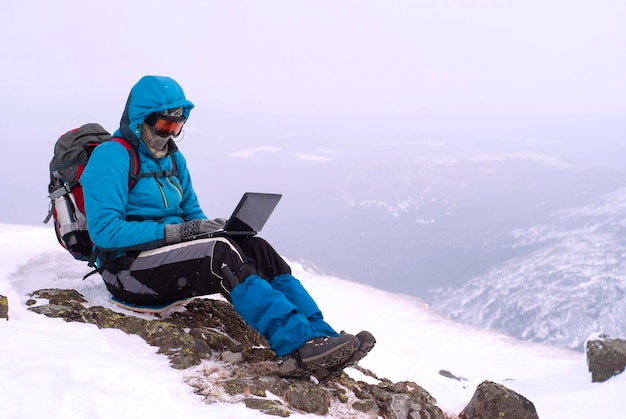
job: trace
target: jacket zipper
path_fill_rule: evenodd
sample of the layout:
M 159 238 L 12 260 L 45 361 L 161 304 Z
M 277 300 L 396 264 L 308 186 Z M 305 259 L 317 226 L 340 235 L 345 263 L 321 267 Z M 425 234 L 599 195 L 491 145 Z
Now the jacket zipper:
M 179 195 L 180 201 L 181 203 L 183 199 L 183 194 L 182 187 L 172 180 L 171 176 L 168 176 L 167 178 L 170 184 L 175 188 Z
M 155 182 L 156 181 L 158 186 L 161 193 L 165 208 L 168 208 L 169 206 L 163 183 L 156 177 L 155 178 Z M 180 202 L 182 202 L 183 194 L 182 188 L 168 176 L 166 179 L 167 179 L 169 184 L 173 187 L 176 192 L 178 193 Z
M 161 193 L 165 208 L 167 208 L 169 207 L 166 195 L 164 190 L 163 185 L 155 175 L 155 180 L 158 186 Z

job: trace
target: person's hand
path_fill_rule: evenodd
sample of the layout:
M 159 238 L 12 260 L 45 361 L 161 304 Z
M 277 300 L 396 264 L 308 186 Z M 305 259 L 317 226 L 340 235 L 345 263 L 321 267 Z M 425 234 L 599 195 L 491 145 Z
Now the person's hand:
M 194 220 L 178 224 L 171 224 L 165 225 L 165 244 L 173 244 L 194 239 L 197 235 L 215 232 L 219 231 L 223 229 L 223 225 L 215 220 L 201 219 L 197 220 Z

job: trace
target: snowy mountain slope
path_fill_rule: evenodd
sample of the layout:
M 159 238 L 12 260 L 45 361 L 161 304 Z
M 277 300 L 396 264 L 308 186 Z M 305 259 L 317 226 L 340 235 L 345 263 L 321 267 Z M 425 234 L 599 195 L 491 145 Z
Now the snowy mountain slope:
M 514 230 L 511 234 L 510 248 L 524 254 L 493 267 L 486 274 L 477 276 L 459 287 L 440 289 L 432 305 L 450 315 L 453 319 L 486 328 L 502 330 L 521 339 L 529 340 L 580 349 L 585 339 L 593 332 L 603 332 L 618 337 L 626 337 L 626 326 L 623 320 L 626 316 L 626 188 L 607 195 L 596 203 L 557 212 L 551 217 L 550 222 L 527 228 Z
M 336 175 L 322 188 L 318 177 L 314 188 L 305 191 L 314 196 L 297 200 L 298 204 L 288 213 L 280 213 L 281 221 L 272 225 L 272 231 L 292 259 L 310 259 L 329 271 L 394 292 L 404 292 L 429 300 L 431 290 L 460 284 L 521 253 L 509 247 L 510 231 L 544 223 L 553 212 L 589 203 L 624 184 L 621 178 L 613 173 L 594 171 L 579 171 L 551 157 L 532 153 L 498 154 L 428 160 L 412 156 L 409 147 L 406 157 L 385 159 L 386 154 L 381 151 L 380 158 L 353 166 L 344 161 L 343 171 L 331 165 L 326 165 L 326 171 Z M 307 240 L 293 240 L 294 235 L 304 236 Z M 385 259 L 383 263 L 371 255 L 378 255 Z M 286 228 L 290 231 L 284 234 L 280 228 Z
M 36 289 L 52 287 L 77 289 L 93 303 L 120 310 L 108 302 L 108 294 L 97 274 L 83 281 L 82 276 L 90 270 L 81 263 L 73 260 L 59 247 L 50 229 L 26 227 L 0 224 L 0 293 L 9 297 L 10 321 L 0 321 L 0 377 L 4 383 L 0 398 L 3 415 L 23 418 L 144 417 L 161 418 L 182 417 L 218 417 L 231 418 L 264 417 L 256 411 L 227 403 L 203 404 L 184 382 L 187 371 L 175 371 L 169 367 L 165 358 L 138 338 L 113 330 L 102 330 L 90 325 L 66 322 L 38 315 L 27 310 L 24 304 L 28 294 Z M 380 375 L 396 381 L 407 380 L 415 381 L 436 397 L 440 408 L 457 414 L 469 401 L 477 384 L 486 379 L 500 382 L 534 401 L 541 419 L 583 417 L 624 418 L 622 397 L 626 389 L 626 377 L 618 376 L 601 385 L 592 384 L 582 355 L 573 351 L 518 341 L 504 335 L 456 323 L 436 314 L 418 298 L 390 293 L 336 278 L 315 274 L 296 264 L 293 270 L 318 301 L 329 321 L 338 328 L 353 331 L 369 329 L 377 336 L 378 345 L 361 364 Z M 463 379 L 459 381 L 443 377 L 439 370 L 446 370 Z M 361 378 L 356 370 L 349 373 Z

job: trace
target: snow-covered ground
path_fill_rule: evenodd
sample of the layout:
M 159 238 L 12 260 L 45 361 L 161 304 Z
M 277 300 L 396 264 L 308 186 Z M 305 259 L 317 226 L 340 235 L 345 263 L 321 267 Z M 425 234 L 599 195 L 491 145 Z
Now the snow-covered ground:
M 190 371 L 178 371 L 169 367 L 168 359 L 136 336 L 130 336 L 120 331 L 44 317 L 26 310 L 25 302 L 30 291 L 51 287 L 76 289 L 93 303 L 120 310 L 108 302 L 108 294 L 98 275 L 81 280 L 90 269 L 84 264 L 73 260 L 57 243 L 52 229 L 0 224 L 0 294 L 9 297 L 9 321 L 0 320 L 0 416 L 8 418 L 198 418 L 202 417 L 241 418 L 266 416 L 239 404 L 218 403 L 207 406 L 183 380 Z M 496 381 L 522 394 L 533 402 L 541 418 L 626 418 L 626 373 L 603 383 L 592 383 L 583 354 L 550 346 L 521 342 L 504 335 L 455 323 L 435 313 L 417 298 L 385 292 L 367 286 L 309 272 L 295 263 L 293 272 L 303 282 L 322 308 L 327 319 L 335 328 L 355 333 L 363 329 L 371 330 L 379 343 L 361 365 L 392 381 L 413 380 L 432 394 L 444 411 L 457 415 L 471 398 L 477 385 L 484 380 Z M 444 369 L 464 380 L 447 379 L 438 373 Z M 349 370 L 354 377 L 368 379 L 355 370 Z M 295 415 L 292 417 L 317 417 L 313 415 Z

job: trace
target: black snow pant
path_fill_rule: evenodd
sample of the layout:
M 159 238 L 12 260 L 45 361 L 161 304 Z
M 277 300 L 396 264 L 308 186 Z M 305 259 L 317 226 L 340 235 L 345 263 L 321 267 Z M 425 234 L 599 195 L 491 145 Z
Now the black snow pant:
M 197 296 L 221 293 L 228 298 L 228 293 L 232 288 L 224 273 L 228 271 L 234 275 L 234 280 L 241 283 L 251 274 L 255 274 L 269 281 L 282 274 L 291 274 L 291 269 L 266 240 L 256 237 L 234 238 L 219 237 L 197 240 L 170 245 L 137 253 L 130 253 L 119 259 L 107 263 L 101 274 L 110 293 L 120 299 L 135 304 L 159 304 Z

